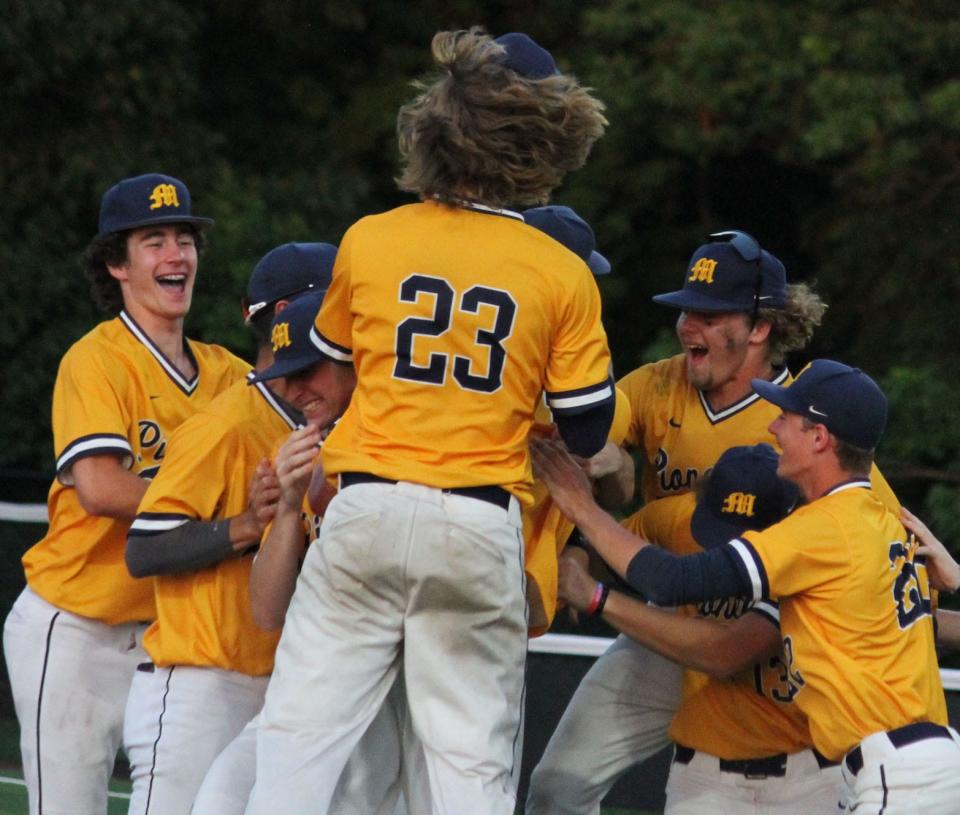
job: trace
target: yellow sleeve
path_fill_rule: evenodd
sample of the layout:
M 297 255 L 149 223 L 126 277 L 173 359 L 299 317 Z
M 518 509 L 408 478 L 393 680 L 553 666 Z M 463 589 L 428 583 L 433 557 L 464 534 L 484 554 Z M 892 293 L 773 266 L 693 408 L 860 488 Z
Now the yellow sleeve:
M 617 383 L 617 387 L 625 394 L 630 411 L 629 423 L 622 444 L 627 447 L 643 447 L 644 429 L 642 422 L 642 414 L 640 407 L 646 403 L 648 398 L 648 387 L 652 378 L 652 368 L 648 365 L 644 365 L 621 378 Z
M 89 343 L 69 349 L 61 362 L 54 388 L 52 416 L 57 478 L 63 485 L 73 485 L 71 467 L 78 459 L 91 455 L 114 454 L 121 458 L 124 467 L 129 469 L 133 462 L 133 451 L 128 436 L 131 421 L 127 405 L 131 402 L 125 391 L 134 385 L 121 371 L 116 371 L 103 354 L 93 354 Z
M 625 392 L 618 387 L 615 390 L 615 411 L 613 421 L 608 436 L 608 441 L 612 442 L 621 446 L 629 433 L 632 420 L 632 412 L 629 400 Z
M 319 350 L 334 361 L 351 365 L 353 361 L 352 335 L 351 284 L 349 265 L 353 232 L 351 228 L 344 236 L 338 250 L 334 266 L 331 283 L 325 295 L 311 332 L 311 339 Z
M 877 466 L 874 463 L 871 468 L 870 477 L 872 491 L 890 510 L 890 511 L 899 518 L 901 506 L 899 501 L 894 492 Z
M 200 413 L 187 420 L 174 431 L 169 441 L 163 462 L 156 476 L 151 482 L 138 508 L 138 517 L 147 514 L 164 514 L 182 516 L 187 519 L 208 521 L 238 515 L 246 506 L 247 479 L 242 471 L 246 458 L 239 453 L 239 435 L 231 424 L 217 421 L 210 414 Z M 233 486 L 236 493 L 241 485 L 243 496 L 224 494 Z
M 601 322 L 601 303 L 598 288 L 585 265 L 577 276 L 572 290 L 564 288 L 566 300 L 562 305 L 561 318 L 553 337 L 547 367 L 544 386 L 547 396 L 547 402 L 554 415 L 576 414 L 595 405 L 610 401 L 614 396 L 610 379 L 611 361 L 606 335 Z

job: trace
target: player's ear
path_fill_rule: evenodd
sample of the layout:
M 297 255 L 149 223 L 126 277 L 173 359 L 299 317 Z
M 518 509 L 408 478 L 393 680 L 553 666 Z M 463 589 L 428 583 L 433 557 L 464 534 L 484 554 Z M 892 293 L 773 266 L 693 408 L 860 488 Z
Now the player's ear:
M 812 436 L 813 438 L 814 450 L 819 453 L 829 449 L 835 449 L 838 441 L 829 431 L 825 425 L 819 423 L 814 425 Z
M 757 344 L 761 344 L 767 341 L 770 335 L 772 324 L 770 321 L 761 318 L 752 326 L 750 334 L 750 341 Z

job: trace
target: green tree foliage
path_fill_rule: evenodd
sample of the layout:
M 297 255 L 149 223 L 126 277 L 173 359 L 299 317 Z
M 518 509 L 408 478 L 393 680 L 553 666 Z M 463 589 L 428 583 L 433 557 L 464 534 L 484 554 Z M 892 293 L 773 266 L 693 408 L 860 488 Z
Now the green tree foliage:
M 250 340 L 238 320 L 237 303 L 252 265 L 265 250 L 286 240 L 336 240 L 355 218 L 409 200 L 397 191 L 394 121 L 412 80 L 429 68 L 429 40 L 437 29 L 482 23 L 495 33 L 526 29 L 606 101 L 611 127 L 586 166 L 556 196 L 588 217 L 616 272 L 601 282 L 617 372 L 625 373 L 655 349 L 667 349 L 675 313 L 652 305 L 649 296 L 680 285 L 687 257 L 711 230 L 745 228 L 786 262 L 791 279 L 815 281 L 831 307 L 813 346 L 795 365 L 812 356 L 833 356 L 859 365 L 881 378 L 892 394 L 891 431 L 879 454 L 897 489 L 944 524 L 956 524 L 957 423 L 945 407 L 960 403 L 960 384 L 947 373 L 957 338 L 958 272 L 954 237 L 960 204 L 960 18 L 947 0 L 761 2 L 757 0 L 612 0 L 604 2 L 397 2 L 188 3 L 184 0 L 134 0 L 109 6 L 89 0 L 16 3 L 0 19 L 0 185 L 0 266 L 14 303 L 0 329 L 6 361 L 0 465 L 50 470 L 49 393 L 60 354 L 98 318 L 78 270 L 78 255 L 92 234 L 101 191 L 124 175 L 162 169 L 188 181 L 198 210 L 218 218 L 201 270 L 189 333 L 250 354 Z

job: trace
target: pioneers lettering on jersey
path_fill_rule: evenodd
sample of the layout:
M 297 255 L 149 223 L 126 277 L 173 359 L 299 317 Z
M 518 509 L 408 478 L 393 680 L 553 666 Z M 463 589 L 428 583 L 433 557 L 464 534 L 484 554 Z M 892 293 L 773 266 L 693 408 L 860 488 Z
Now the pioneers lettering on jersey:
M 689 280 L 711 284 L 714 282 L 714 272 L 718 263 L 717 261 L 707 258 L 699 258 L 691 269 Z
M 175 186 L 171 184 L 158 184 L 152 191 L 150 198 L 150 210 L 154 210 L 166 206 L 179 208 L 180 204 Z
M 669 456 L 666 450 L 661 447 L 657 451 L 654 463 L 654 468 L 658 475 L 660 489 L 664 495 L 676 492 L 685 492 L 692 489 L 700 474 L 697 468 L 688 467 L 684 470 L 679 468 L 669 469 Z M 704 474 L 708 473 L 711 468 L 707 467 Z
M 156 421 L 141 419 L 138 423 L 140 450 L 136 455 L 136 465 L 140 466 L 148 455 L 153 464 L 137 470 L 137 474 L 143 479 L 153 479 L 159 470 L 160 464 L 164 456 L 167 444 L 162 430 Z

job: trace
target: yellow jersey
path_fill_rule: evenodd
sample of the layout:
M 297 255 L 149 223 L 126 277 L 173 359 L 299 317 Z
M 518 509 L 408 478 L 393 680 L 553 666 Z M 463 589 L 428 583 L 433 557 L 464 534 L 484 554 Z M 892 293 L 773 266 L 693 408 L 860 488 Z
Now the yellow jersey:
M 531 489 L 533 503 L 524 509 L 522 517 L 529 615 L 528 628 L 531 637 L 539 636 L 547 632 L 555 616 L 557 605 L 558 557 L 575 527 L 556 506 L 543 482 L 534 479 Z M 608 439 L 618 445 L 623 442 L 630 419 L 630 407 L 625 394 L 617 387 L 615 413 Z M 543 401 L 536 412 L 532 435 L 546 437 L 552 434 L 554 427 L 549 409 Z
M 914 559 L 915 550 L 897 516 L 876 496 L 866 479 L 843 483 L 763 532 L 749 532 L 731 543 L 752 583 L 754 598 L 779 598 L 787 677 L 797 705 L 807 714 L 815 747 L 835 761 L 869 734 L 924 720 L 947 725 L 945 700 L 935 652 L 929 586 L 925 567 Z
M 52 418 L 57 475 L 48 496 L 50 522 L 47 535 L 24 554 L 23 561 L 27 582 L 31 589 L 56 607 L 109 624 L 151 620 L 155 617 L 151 582 L 130 577 L 124 559 L 127 524 L 120 520 L 85 513 L 73 485 L 72 466 L 78 459 L 92 455 L 113 454 L 143 479 L 153 478 L 163 461 L 169 436 L 184 420 L 250 371 L 250 366 L 221 347 L 184 340 L 197 372 L 192 379 L 184 378 L 129 315 L 122 311 L 117 318 L 101 323 L 72 346 L 61 360 L 54 388 Z
M 328 474 L 357 471 L 444 488 L 500 484 L 529 504 L 530 466 L 528 436 L 542 391 L 553 414 L 571 415 L 614 400 L 609 355 L 596 283 L 583 260 L 515 213 L 472 205 L 452 206 L 428 200 L 362 219 L 348 230 L 339 247 L 333 279 L 310 335 L 319 349 L 332 359 L 355 366 L 359 380 L 347 413 L 355 416 L 356 431 L 350 440 L 338 426 L 323 445 L 323 463 Z
M 642 366 L 621 379 L 617 384 L 627 395 L 632 407 L 633 417 L 626 440 L 627 447 L 641 449 L 645 455 L 640 491 L 645 502 L 691 490 L 696 480 L 730 447 L 768 442 L 775 445 L 775 439 L 767 428 L 781 410 L 753 393 L 734 404 L 717 411 L 712 408 L 703 393 L 694 388 L 687 379 L 685 357 L 680 355 Z M 783 386 L 793 380 L 784 368 L 772 381 Z
M 249 484 L 260 460 L 270 457 L 278 441 L 298 426 L 299 416 L 275 396 L 264 384 L 239 382 L 181 425 L 172 437 L 163 468 L 149 486 L 130 530 L 130 537 L 166 532 L 190 520 L 208 521 L 231 518 L 247 510 Z M 221 668 L 255 676 L 270 674 L 279 633 L 262 630 L 253 621 L 249 584 L 254 547 L 247 552 L 196 571 L 152 577 L 158 616 L 144 635 L 143 646 L 157 666 L 184 665 Z
M 721 679 L 690 669 L 684 671 L 681 704 L 670 726 L 669 735 L 675 742 L 726 760 L 741 760 L 795 752 L 810 747 L 812 743 L 806 716 L 794 702 L 794 690 L 789 684 L 783 658 L 778 655 L 728 678 Z M 695 505 L 695 494 L 689 493 L 658 499 L 646 505 L 622 523 L 631 532 L 677 555 L 686 555 L 701 551 L 690 530 L 690 521 Z M 762 613 L 774 626 L 779 626 L 779 604 L 766 598 L 750 602 L 740 598 L 726 598 L 683 607 L 679 613 L 730 622 L 746 613 Z

